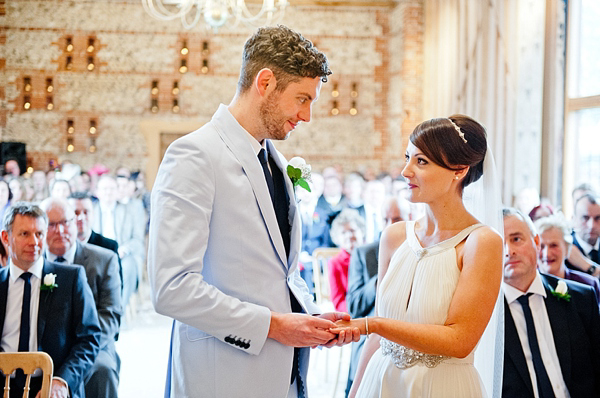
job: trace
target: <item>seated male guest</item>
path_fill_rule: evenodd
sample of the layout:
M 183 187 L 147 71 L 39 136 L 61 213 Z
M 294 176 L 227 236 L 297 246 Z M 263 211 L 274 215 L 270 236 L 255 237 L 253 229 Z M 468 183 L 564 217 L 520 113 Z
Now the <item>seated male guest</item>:
M 515 209 L 504 209 L 504 230 L 505 252 L 503 289 L 505 296 L 505 348 L 502 397 L 559 397 L 583 398 L 600 396 L 600 316 L 594 290 L 587 285 L 542 274 L 537 272 L 537 259 L 540 246 L 540 240 L 530 219 Z
M 119 245 L 119 255 L 121 259 L 123 278 L 123 284 L 122 305 L 126 308 L 129 298 L 137 289 L 139 278 L 142 273 L 142 269 L 145 262 L 145 219 L 135 219 L 135 215 L 128 211 L 127 205 L 117 202 L 117 182 L 112 176 L 102 175 L 99 180 L 97 186 L 98 203 L 94 205 L 94 220 L 92 229 L 108 238 L 116 240 Z
M 77 238 L 79 242 L 95 245 L 113 251 L 117 256 L 119 264 L 119 274 L 121 282 L 121 291 L 123 277 L 122 272 L 121 261 L 118 252 L 118 244 L 116 240 L 107 238 L 100 234 L 93 231 L 92 226 L 94 218 L 94 208 L 91 195 L 87 192 L 75 192 L 68 198 L 68 202 L 74 210 L 76 218 L 77 234 Z
M 50 262 L 42 256 L 48 225 L 46 214 L 37 206 L 20 202 L 7 209 L 0 238 L 9 251 L 9 266 L 0 269 L 0 351 L 7 352 L 43 351 L 51 356 L 54 366 L 54 376 L 51 388 L 53 397 L 65 398 L 69 396 L 74 398 L 85 397 L 83 380 L 94 362 L 99 350 L 100 328 L 92 294 L 86 280 L 84 268 Z M 20 397 L 25 383 L 24 375 L 18 373 L 11 380 L 11 397 Z M 35 396 L 41 387 L 41 377 L 34 377 L 32 381 L 31 396 Z M 64 223 L 53 224 L 52 228 L 62 227 Z M 5 379 L 0 378 L 0 387 L 4 387 Z
M 100 337 L 100 350 L 91 370 L 85 378 L 85 390 L 87 398 L 117 397 L 118 392 L 120 361 L 115 348 L 115 340 L 119 330 L 122 311 L 121 302 L 121 285 L 117 255 L 111 251 L 100 247 L 79 242 L 77 238 L 77 228 L 75 224 L 75 214 L 71 206 L 64 200 L 49 198 L 41 202 L 41 207 L 47 214 L 49 226 L 47 236 L 46 257 L 50 260 L 56 262 L 83 266 L 94 298 L 102 333 Z
M 573 241 L 574 247 L 569 258 L 569 264 L 578 268 L 596 277 L 600 276 L 600 257 L 599 253 L 600 247 L 600 198 L 591 193 L 585 193 L 575 203 L 573 219 Z M 588 261 L 588 264 L 581 264 L 577 262 L 577 258 L 573 258 L 573 254 L 583 254 L 584 258 Z
M 565 264 L 566 259 L 572 247 L 572 236 L 566 221 L 561 214 L 555 214 L 548 217 L 540 218 L 534 223 L 541 240 L 541 249 L 539 253 L 539 259 L 538 268 L 543 273 L 554 275 L 560 278 L 567 279 L 586 284 L 594 288 L 597 300 L 600 302 L 600 284 L 598 279 L 592 276 L 582 272 L 568 269 Z
M 347 312 L 346 295 L 348 284 L 348 268 L 350 260 L 350 254 L 354 248 L 364 243 L 365 229 L 364 221 L 357 210 L 351 209 L 343 209 L 335 218 L 332 223 L 331 232 L 331 236 L 334 243 L 341 249 L 339 253 L 330 259 L 328 265 L 328 271 L 331 299 L 336 310 L 342 312 Z

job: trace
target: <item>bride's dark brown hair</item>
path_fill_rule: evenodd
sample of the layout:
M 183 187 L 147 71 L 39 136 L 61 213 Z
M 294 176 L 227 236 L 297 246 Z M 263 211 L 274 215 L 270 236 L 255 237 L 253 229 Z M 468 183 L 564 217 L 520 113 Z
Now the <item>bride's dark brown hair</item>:
M 487 134 L 485 128 L 475 120 L 465 115 L 456 114 L 446 118 L 437 118 L 424 121 L 416 127 L 410 136 L 410 141 L 428 158 L 436 164 L 447 169 L 456 171 L 462 169 L 466 166 L 470 167 L 468 173 L 462 181 L 462 189 L 477 180 L 483 175 L 483 162 L 487 149 Z M 459 134 L 456 126 L 461 130 L 463 137 Z

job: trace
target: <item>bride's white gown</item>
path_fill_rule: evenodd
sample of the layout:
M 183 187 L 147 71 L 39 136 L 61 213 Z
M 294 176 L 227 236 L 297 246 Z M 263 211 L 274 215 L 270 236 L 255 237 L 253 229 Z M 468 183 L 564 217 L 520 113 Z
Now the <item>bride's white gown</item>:
M 381 283 L 379 291 L 377 312 L 379 316 L 415 323 L 444 325 L 460 274 L 457 264 L 455 246 L 465 239 L 473 230 L 484 225 L 480 224 L 472 225 L 451 238 L 425 249 L 422 248 L 414 233 L 414 221 L 406 223 L 406 240 L 392 256 L 388 270 Z M 465 398 L 485 396 L 485 389 L 477 371 L 473 365 L 474 350 L 465 359 L 448 358 L 433 367 L 429 367 L 421 360 L 409 368 L 401 369 L 396 366 L 392 355 L 385 355 L 380 347 L 372 357 L 368 364 L 356 397 L 439 398 Z

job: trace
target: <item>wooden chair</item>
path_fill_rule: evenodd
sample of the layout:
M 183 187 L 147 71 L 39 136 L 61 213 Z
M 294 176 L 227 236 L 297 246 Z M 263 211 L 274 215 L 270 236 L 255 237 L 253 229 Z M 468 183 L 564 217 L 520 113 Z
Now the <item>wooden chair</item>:
M 316 304 L 320 306 L 324 304 L 330 304 L 330 289 L 327 270 L 328 268 L 328 263 L 329 259 L 337 255 L 340 250 L 339 248 L 323 247 L 319 247 L 314 250 L 312 256 L 314 260 L 313 263 L 313 278 L 315 286 L 315 292 Z
M 42 380 L 42 386 L 40 392 L 40 398 L 49 398 L 51 385 L 53 374 L 53 362 L 50 356 L 44 352 L 28 352 L 6 353 L 1 352 L 0 355 L 0 369 L 5 376 L 4 398 L 9 398 L 10 384 L 10 375 L 18 369 L 22 369 L 26 376 L 26 382 L 23 395 L 23 398 L 29 397 L 30 383 L 31 375 L 39 368 L 43 371 Z

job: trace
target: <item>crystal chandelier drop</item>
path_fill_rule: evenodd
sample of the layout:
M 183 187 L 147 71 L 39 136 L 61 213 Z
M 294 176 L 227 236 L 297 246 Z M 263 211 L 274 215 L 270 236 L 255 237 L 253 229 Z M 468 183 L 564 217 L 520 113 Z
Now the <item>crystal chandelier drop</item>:
M 216 30 L 227 22 L 233 20 L 233 27 L 237 26 L 240 21 L 251 26 L 261 26 L 277 23 L 282 17 L 289 0 L 250 0 L 247 6 L 245 0 L 142 0 L 145 10 L 153 17 L 159 20 L 165 20 L 181 19 L 184 29 L 192 29 L 202 17 L 207 25 Z

